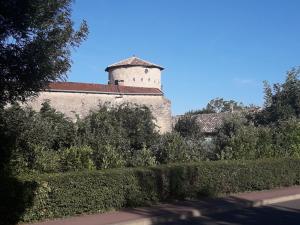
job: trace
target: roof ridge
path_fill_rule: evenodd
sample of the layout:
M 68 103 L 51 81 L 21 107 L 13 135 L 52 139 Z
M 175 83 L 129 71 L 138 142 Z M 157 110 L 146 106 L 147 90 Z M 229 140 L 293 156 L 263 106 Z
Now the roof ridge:
M 145 60 L 140 58 L 136 56 L 133 56 L 126 59 L 119 61 L 108 66 L 105 70 L 106 71 L 107 71 L 111 68 L 117 67 L 128 66 L 138 66 L 153 67 L 160 68 L 158 69 L 163 70 L 164 68 L 158 65 Z

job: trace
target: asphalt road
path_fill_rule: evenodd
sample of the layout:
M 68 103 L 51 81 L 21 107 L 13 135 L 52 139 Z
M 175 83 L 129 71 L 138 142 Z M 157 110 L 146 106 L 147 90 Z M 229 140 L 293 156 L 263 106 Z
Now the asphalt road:
M 294 201 L 284 202 L 267 206 L 255 208 L 249 208 L 222 213 L 212 214 L 208 216 L 179 221 L 177 222 L 164 223 L 164 225 L 227 225 L 300 225 L 300 200 L 296 200 Z

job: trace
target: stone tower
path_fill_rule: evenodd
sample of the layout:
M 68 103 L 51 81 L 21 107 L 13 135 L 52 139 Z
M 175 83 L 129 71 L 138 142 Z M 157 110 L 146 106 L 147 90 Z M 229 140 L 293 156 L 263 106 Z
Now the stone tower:
M 110 84 L 128 86 L 137 87 L 156 88 L 161 90 L 161 72 L 164 68 L 160 66 L 146 61 L 141 59 L 134 56 L 111 65 L 104 70 L 109 73 L 108 83 Z

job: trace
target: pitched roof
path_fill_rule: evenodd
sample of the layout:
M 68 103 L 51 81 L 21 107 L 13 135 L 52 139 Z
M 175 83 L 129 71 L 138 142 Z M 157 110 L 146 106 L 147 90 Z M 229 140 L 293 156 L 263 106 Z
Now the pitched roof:
M 163 93 L 160 89 L 156 88 L 151 88 L 137 87 L 127 86 L 113 85 L 109 84 L 109 85 L 100 84 L 88 83 L 66 82 L 54 82 L 49 84 L 47 88 L 45 88 L 46 91 L 67 92 L 71 92 L 92 93 L 115 94 L 134 95 L 163 95 Z
M 138 66 L 151 67 L 160 68 L 158 69 L 163 70 L 164 68 L 160 66 L 147 61 L 141 59 L 137 57 L 133 56 L 133 57 L 128 58 L 113 64 L 109 65 L 105 70 L 105 71 L 109 71 L 109 69 L 114 68 L 121 67 Z
M 212 134 L 216 132 L 218 128 L 222 125 L 225 118 L 230 116 L 233 113 L 229 112 L 223 112 L 221 113 L 217 113 L 201 114 L 197 114 L 192 116 L 195 117 L 196 117 L 196 122 L 201 128 L 202 132 L 208 134 Z M 173 117 L 173 126 L 175 126 L 175 125 L 180 118 L 186 116 L 184 115 L 180 115 Z
M 213 133 L 222 125 L 225 118 L 226 118 L 233 114 L 230 112 L 224 112 L 220 113 L 216 113 L 204 114 L 199 114 L 195 115 L 196 117 L 196 121 L 200 126 L 203 132 L 206 133 Z

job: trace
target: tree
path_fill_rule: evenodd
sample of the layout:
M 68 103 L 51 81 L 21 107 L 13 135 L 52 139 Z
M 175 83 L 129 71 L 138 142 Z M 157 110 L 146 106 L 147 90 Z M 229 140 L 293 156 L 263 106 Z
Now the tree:
M 216 113 L 229 111 L 236 110 L 241 110 L 245 108 L 243 104 L 241 103 L 239 103 L 233 100 L 225 100 L 222 98 L 216 98 L 214 99 L 213 99 L 207 104 L 206 109 L 210 111 L 212 111 Z
M 179 118 L 174 127 L 174 130 L 179 133 L 182 137 L 187 138 L 185 137 L 196 138 L 200 138 L 203 136 L 201 127 L 197 122 L 197 117 L 196 117 L 192 115 L 188 114 Z
M 198 110 L 192 110 L 186 113 L 186 115 L 206 114 L 212 113 L 216 113 L 232 111 L 237 110 L 237 111 L 249 108 L 254 108 L 255 106 L 253 105 L 245 106 L 241 103 L 239 103 L 233 100 L 225 100 L 222 98 L 217 98 L 210 100 L 210 101 L 205 108 Z
M 72 48 L 78 47 L 81 42 L 87 37 L 88 29 L 86 22 L 84 20 L 77 31 L 73 27 L 73 22 L 71 19 L 71 11 L 72 0 L 0 0 L 0 73 L 0 106 L 17 101 L 24 101 L 28 97 L 34 95 L 46 86 L 49 82 L 64 79 L 71 64 L 70 56 Z
M 254 121 L 258 124 L 265 124 L 276 123 L 282 120 L 287 120 L 291 118 L 300 118 L 300 81 L 299 76 L 300 72 L 300 68 L 294 68 L 288 72 L 285 81 L 282 85 L 278 83 L 273 85 L 273 89 L 266 81 L 265 84 L 265 98 L 264 109 L 259 113 L 255 116 Z

